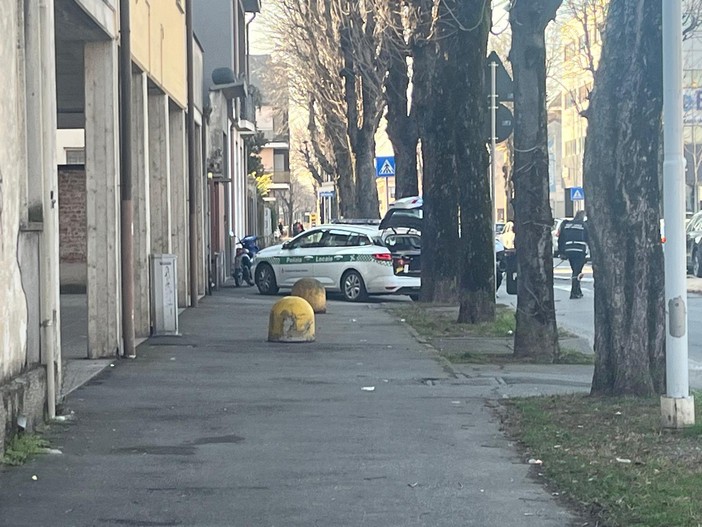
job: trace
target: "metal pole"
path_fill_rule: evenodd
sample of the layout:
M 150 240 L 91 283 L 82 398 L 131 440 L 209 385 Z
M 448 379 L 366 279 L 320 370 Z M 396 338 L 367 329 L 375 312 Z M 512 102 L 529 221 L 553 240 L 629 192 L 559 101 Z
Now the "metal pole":
M 198 307 L 198 275 L 199 265 L 198 250 L 197 191 L 196 142 L 195 132 L 194 71 L 194 47 L 193 42 L 194 38 L 192 14 L 192 0 L 186 0 L 187 76 L 188 89 L 187 98 L 187 107 L 188 170 L 189 208 L 189 271 L 191 307 Z
M 495 231 L 496 223 L 496 122 L 497 99 L 496 88 L 496 78 L 497 62 L 490 62 L 491 81 L 490 102 L 491 133 L 490 134 L 490 181 L 491 203 L 491 223 L 492 237 L 493 273 L 497 273 L 497 264 L 494 239 L 496 235 Z M 495 296 L 497 293 L 497 286 L 496 276 L 494 276 L 493 286 L 494 284 Z
M 58 182 L 55 139 L 57 126 L 56 107 L 56 80 L 54 18 L 54 0 L 43 0 L 39 5 L 38 13 L 26 2 L 25 7 L 34 19 L 38 32 L 28 28 L 34 37 L 30 51 L 28 41 L 28 52 L 38 59 L 39 70 L 28 74 L 28 79 L 41 82 L 40 88 L 34 84 L 30 87 L 40 92 L 40 121 L 35 124 L 39 127 L 40 168 L 42 191 L 43 224 L 42 229 L 40 267 L 40 281 L 41 285 L 40 312 L 42 329 L 41 336 L 42 359 L 46 364 L 47 386 L 47 413 L 50 420 L 56 418 L 56 407 L 57 389 L 61 381 L 61 347 L 59 283 Z M 31 17 L 26 23 L 32 24 Z M 33 164 L 37 160 L 30 160 Z
M 680 1 L 663 0 L 663 27 L 664 131 L 664 204 L 666 237 L 665 260 L 666 340 L 666 396 L 661 398 L 662 425 L 675 428 L 694 424 L 694 401 L 689 394 L 687 322 L 686 255 L 686 247 L 684 223 L 685 197 L 683 142 L 682 59 L 682 13 Z
M 389 177 L 386 177 L 385 180 L 386 200 L 386 208 L 385 212 L 387 213 L 388 212 L 390 203 L 389 202 L 390 197 L 389 186 Z
M 132 100 L 132 92 L 131 87 L 132 75 L 130 31 L 130 0 L 121 0 L 120 5 L 120 68 L 121 72 L 120 85 L 120 119 L 121 139 L 120 154 L 121 176 L 121 268 L 122 310 L 123 356 L 132 358 L 136 357 L 134 321 L 134 276 L 133 231 L 132 176 L 132 130 L 131 126 Z

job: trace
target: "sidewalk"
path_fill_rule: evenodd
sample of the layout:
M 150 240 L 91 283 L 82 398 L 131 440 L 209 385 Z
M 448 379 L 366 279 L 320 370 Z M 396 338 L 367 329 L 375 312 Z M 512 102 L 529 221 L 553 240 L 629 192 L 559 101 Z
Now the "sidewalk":
M 276 298 L 259 297 L 251 289 L 225 290 L 181 315 L 182 338 L 151 339 L 139 348 L 139 359 L 119 362 L 67 397 L 67 410 L 76 412 L 73 424 L 53 425 L 48 438 L 64 454 L 43 456 L 22 467 L 0 469 L 0 526 L 182 525 L 187 526 L 481 526 L 568 526 L 575 520 L 533 476 L 533 472 L 499 430 L 499 422 L 485 405 L 485 399 L 521 394 L 586 390 L 575 377 L 560 379 L 532 368 L 449 367 L 376 303 L 359 305 L 331 301 L 328 314 L 318 316 L 317 343 L 292 345 L 270 344 L 265 341 L 268 312 Z

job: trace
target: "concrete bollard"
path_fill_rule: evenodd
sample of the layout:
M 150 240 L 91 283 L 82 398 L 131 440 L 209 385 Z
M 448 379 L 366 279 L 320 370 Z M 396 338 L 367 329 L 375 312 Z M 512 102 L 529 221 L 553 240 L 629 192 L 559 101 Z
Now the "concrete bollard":
M 311 278 L 302 278 L 295 283 L 290 294 L 304 299 L 310 304 L 313 309 L 314 313 L 326 313 L 326 291 L 323 285 L 318 280 Z
M 280 300 L 272 307 L 269 320 L 268 342 L 313 342 L 315 339 L 315 317 L 314 312 L 311 306 L 305 299 L 295 296 L 289 296 Z

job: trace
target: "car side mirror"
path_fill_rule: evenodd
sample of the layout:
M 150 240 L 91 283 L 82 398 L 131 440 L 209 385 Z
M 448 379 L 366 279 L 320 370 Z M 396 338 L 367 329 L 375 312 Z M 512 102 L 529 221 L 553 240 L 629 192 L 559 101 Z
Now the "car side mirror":
M 283 242 L 282 248 L 287 250 L 288 249 L 290 248 L 290 242 L 285 242 L 284 244 Z

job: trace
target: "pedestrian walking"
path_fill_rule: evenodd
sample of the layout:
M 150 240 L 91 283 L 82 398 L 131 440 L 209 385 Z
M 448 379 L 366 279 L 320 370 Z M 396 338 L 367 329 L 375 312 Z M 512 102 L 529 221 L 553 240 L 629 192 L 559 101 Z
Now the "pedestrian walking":
M 580 282 L 582 278 L 582 270 L 586 260 L 587 248 L 589 241 L 584 211 L 578 211 L 573 220 L 565 220 L 561 225 L 558 240 L 558 250 L 562 259 L 568 259 L 572 271 L 570 299 L 578 299 L 583 297 Z
M 514 224 L 512 221 L 509 221 L 505 224 L 503 232 L 500 234 L 499 238 L 505 249 L 515 249 L 514 241 L 515 239 Z
M 278 225 L 278 230 L 281 237 L 283 236 L 284 232 L 284 230 L 282 222 L 279 222 Z

